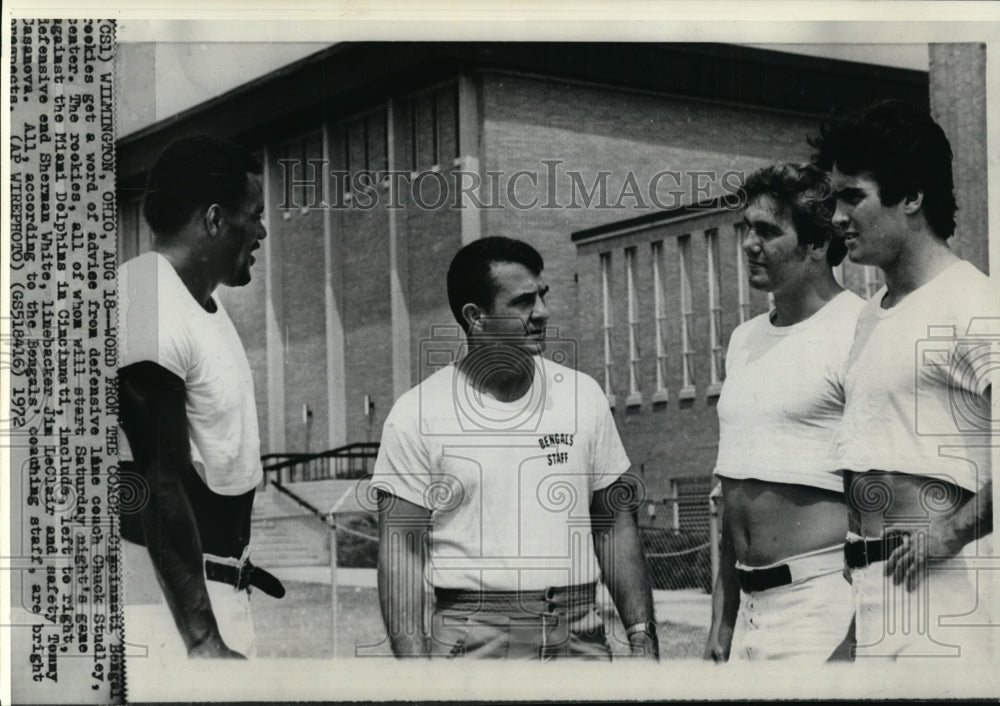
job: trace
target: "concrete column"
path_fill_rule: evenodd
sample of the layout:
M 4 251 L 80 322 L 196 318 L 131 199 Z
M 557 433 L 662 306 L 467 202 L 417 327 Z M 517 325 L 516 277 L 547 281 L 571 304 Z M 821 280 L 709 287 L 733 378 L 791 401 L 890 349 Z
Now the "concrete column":
M 393 399 L 397 399 L 412 386 L 411 371 L 411 341 L 409 303 L 409 282 L 407 246 L 399 231 L 399 209 L 389 208 L 388 214 L 390 272 L 390 296 L 392 339 L 392 363 Z M 387 133 L 387 152 L 388 170 L 391 175 L 396 170 L 396 134 L 394 101 L 390 98 L 386 107 Z
M 990 270 L 989 237 L 986 96 L 986 46 L 981 43 L 930 44 L 929 79 L 931 113 L 949 138 L 954 156 L 953 169 L 958 207 L 956 234 L 950 246 L 961 256 L 985 271 Z
M 343 322 L 343 298 L 342 233 L 332 225 L 335 213 L 331 206 L 334 201 L 331 191 L 333 187 L 330 171 L 332 162 L 331 147 L 331 126 L 325 122 L 322 129 L 324 167 L 326 171 L 323 182 L 324 218 L 323 222 L 324 242 L 324 284 L 328 422 L 328 437 L 330 448 L 346 445 L 346 400 L 344 355 L 345 351 L 345 340 Z
M 269 236 L 261 242 L 265 255 L 265 316 L 268 428 L 268 452 L 286 452 L 285 403 L 285 385 L 284 376 L 285 346 L 283 318 L 283 292 L 280 229 L 275 229 L 276 216 L 274 207 L 266 206 L 266 225 Z M 272 161 L 270 151 L 265 144 L 263 151 L 263 188 L 267 204 L 275 205 L 279 202 L 273 187 Z
M 458 118 L 459 166 L 463 171 L 473 173 L 482 177 L 479 160 L 481 127 L 480 122 L 479 96 L 475 79 L 467 74 L 460 74 L 458 81 Z M 463 193 L 461 216 L 461 241 L 463 246 L 482 237 L 482 212 L 475 205 L 471 195 Z M 480 186 L 481 200 L 483 200 L 482 189 L 487 187 Z

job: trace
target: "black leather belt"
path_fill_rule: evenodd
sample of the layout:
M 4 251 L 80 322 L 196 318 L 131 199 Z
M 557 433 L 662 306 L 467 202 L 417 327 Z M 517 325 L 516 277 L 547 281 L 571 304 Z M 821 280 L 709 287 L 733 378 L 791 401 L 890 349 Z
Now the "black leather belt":
M 861 568 L 877 562 L 886 560 L 896 548 L 903 544 L 903 535 L 894 534 L 879 539 L 857 540 L 847 542 L 844 546 L 845 564 L 850 568 Z
M 778 566 L 765 569 L 758 569 L 750 571 L 737 569 L 738 581 L 742 590 L 747 593 L 763 591 L 792 583 L 792 576 L 790 568 L 786 563 Z
M 596 583 L 551 587 L 543 589 L 519 591 L 499 591 L 459 589 L 435 587 L 434 592 L 438 607 L 459 608 L 485 612 L 499 611 L 504 612 L 512 610 L 519 611 L 537 609 L 541 611 L 551 611 L 584 605 L 589 606 L 594 603 L 596 594 Z
M 205 560 L 206 579 L 213 581 L 229 584 L 241 591 L 253 586 L 276 598 L 282 598 L 285 594 L 285 588 L 279 579 L 269 572 L 252 564 L 249 560 L 239 567 L 220 563 L 210 560 Z

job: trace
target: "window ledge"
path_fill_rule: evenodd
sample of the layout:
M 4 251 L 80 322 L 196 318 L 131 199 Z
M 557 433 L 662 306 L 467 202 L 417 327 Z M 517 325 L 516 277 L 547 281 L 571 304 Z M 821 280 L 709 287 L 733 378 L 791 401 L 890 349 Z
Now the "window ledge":
M 442 165 L 437 163 L 425 168 L 416 170 L 411 170 L 410 175 L 410 180 L 414 181 L 423 175 L 433 173 L 442 173 Z
M 708 386 L 707 391 L 707 397 L 716 397 L 720 396 L 722 389 L 722 383 L 715 383 Z
M 615 409 L 617 403 L 617 399 L 616 395 L 612 394 L 606 394 L 606 397 L 611 408 L 611 409 Z
M 683 387 L 679 392 L 679 400 L 690 400 L 696 398 L 696 388 L 693 386 L 689 386 L 687 387 Z
M 626 407 L 634 407 L 641 406 L 642 402 L 642 393 L 635 393 L 627 396 L 625 401 Z
M 651 401 L 654 403 L 664 403 L 669 401 L 669 391 L 665 390 L 659 390 L 654 392 L 651 397 Z

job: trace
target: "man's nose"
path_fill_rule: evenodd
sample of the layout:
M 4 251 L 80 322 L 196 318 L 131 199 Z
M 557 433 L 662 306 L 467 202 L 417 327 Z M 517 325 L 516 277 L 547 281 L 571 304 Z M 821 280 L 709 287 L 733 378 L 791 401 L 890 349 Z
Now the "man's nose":
M 535 306 L 532 311 L 532 319 L 546 321 L 549 317 L 549 311 L 543 299 L 540 296 L 536 301 Z
M 847 226 L 849 219 L 846 208 L 838 201 L 832 219 L 833 226 L 843 229 Z
M 757 253 L 760 249 L 760 241 L 755 232 L 752 228 L 747 230 L 743 240 L 742 247 L 746 254 Z

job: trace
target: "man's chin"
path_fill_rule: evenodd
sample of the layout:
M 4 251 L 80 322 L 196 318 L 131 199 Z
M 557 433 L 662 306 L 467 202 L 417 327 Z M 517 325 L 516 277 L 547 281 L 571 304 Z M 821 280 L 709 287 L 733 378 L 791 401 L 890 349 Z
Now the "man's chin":
M 250 283 L 252 279 L 252 275 L 248 267 L 246 270 L 236 273 L 227 284 L 231 287 L 241 287 Z
M 849 248 L 847 255 L 848 260 L 854 264 L 863 265 L 875 265 L 876 263 L 871 262 L 869 258 L 865 256 L 865 254 L 863 250 L 856 248 L 853 249 Z
M 528 340 L 530 341 L 519 342 L 510 347 L 520 353 L 523 353 L 532 356 L 538 355 L 545 351 L 546 345 L 544 341 L 540 341 Z

